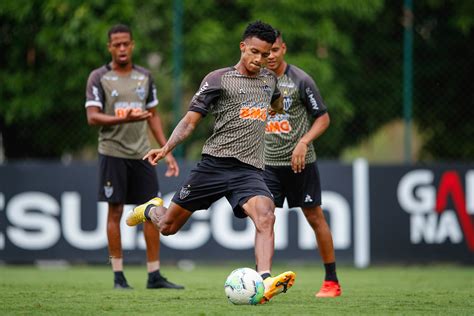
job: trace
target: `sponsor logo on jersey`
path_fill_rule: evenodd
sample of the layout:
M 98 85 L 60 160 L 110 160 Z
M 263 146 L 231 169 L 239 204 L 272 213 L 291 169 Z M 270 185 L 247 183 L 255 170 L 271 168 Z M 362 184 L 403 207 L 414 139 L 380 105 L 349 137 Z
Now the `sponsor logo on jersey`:
M 140 85 L 136 88 L 136 93 L 140 100 L 144 100 L 146 95 L 146 92 L 144 87 Z
M 95 101 L 100 101 L 99 92 L 98 87 L 97 86 L 93 86 L 92 88 L 92 92 L 94 96 Z
M 306 194 L 304 202 L 306 203 L 310 203 L 314 201 L 313 200 L 309 194 Z
M 118 77 L 116 76 L 112 76 L 107 75 L 103 76 L 103 79 L 106 80 L 113 81 L 117 81 L 118 79 Z
M 291 89 L 295 87 L 295 84 L 292 82 L 287 83 L 283 82 L 279 82 L 279 87 L 283 88 L 287 88 Z
M 206 90 L 209 86 L 208 82 L 206 81 L 200 88 L 196 93 L 195 95 L 198 96 Z
M 313 109 L 315 110 L 319 110 L 319 106 L 314 96 L 314 94 L 312 90 L 308 87 L 305 91 L 309 100 L 311 104 Z
M 183 200 L 187 197 L 188 197 L 191 192 L 190 187 L 190 185 L 186 185 L 188 186 L 186 187 L 183 186 L 180 191 L 179 196 L 181 200 Z
M 292 128 L 288 120 L 284 119 L 282 120 L 277 120 L 267 121 L 265 133 L 270 134 L 287 134 L 291 132 Z
M 118 97 L 119 95 L 116 89 L 114 89 L 111 93 L 111 97 Z
M 145 78 L 145 76 L 143 75 L 137 75 L 133 74 L 132 76 L 131 74 L 131 79 L 134 80 L 144 80 Z
M 120 117 L 125 117 L 130 110 L 136 113 L 138 113 L 142 112 L 143 104 L 142 102 L 118 102 L 114 103 L 114 108 L 115 116 Z
M 239 117 L 242 119 L 248 120 L 246 119 L 255 120 L 266 121 L 267 115 L 267 107 L 247 107 L 245 106 L 240 109 Z

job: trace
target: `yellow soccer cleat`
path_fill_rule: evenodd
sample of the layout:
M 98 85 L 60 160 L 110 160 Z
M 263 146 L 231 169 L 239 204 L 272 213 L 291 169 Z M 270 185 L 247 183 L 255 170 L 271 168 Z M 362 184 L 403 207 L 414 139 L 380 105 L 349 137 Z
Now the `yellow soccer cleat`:
M 287 271 L 275 277 L 269 277 L 264 280 L 264 284 L 265 288 L 264 296 L 260 302 L 261 305 L 265 303 L 275 296 L 281 293 L 285 293 L 289 288 L 293 286 L 295 280 L 296 274 L 291 271 Z
M 135 226 L 142 223 L 146 221 L 147 219 L 145 215 L 145 212 L 149 209 L 156 206 L 162 206 L 164 201 L 160 198 L 156 197 L 143 204 L 137 206 L 128 213 L 126 219 L 126 224 L 129 226 Z

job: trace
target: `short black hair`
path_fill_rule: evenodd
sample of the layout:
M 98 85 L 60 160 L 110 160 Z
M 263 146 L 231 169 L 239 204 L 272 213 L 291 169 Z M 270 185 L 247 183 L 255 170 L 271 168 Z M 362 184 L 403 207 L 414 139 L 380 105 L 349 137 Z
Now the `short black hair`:
M 111 35 L 117 33 L 126 33 L 130 34 L 130 38 L 133 39 L 132 32 L 129 26 L 128 26 L 124 24 L 116 24 L 109 29 L 108 34 L 108 38 L 109 42 L 111 39 Z
M 242 37 L 242 41 L 246 40 L 247 38 L 256 37 L 261 40 L 265 41 L 271 44 L 273 44 L 276 40 L 276 36 L 274 28 L 270 25 L 259 20 L 256 21 L 251 23 L 250 23 L 245 30 Z
M 278 29 L 274 28 L 275 36 L 277 40 L 280 36 L 282 39 L 283 39 L 281 31 Z

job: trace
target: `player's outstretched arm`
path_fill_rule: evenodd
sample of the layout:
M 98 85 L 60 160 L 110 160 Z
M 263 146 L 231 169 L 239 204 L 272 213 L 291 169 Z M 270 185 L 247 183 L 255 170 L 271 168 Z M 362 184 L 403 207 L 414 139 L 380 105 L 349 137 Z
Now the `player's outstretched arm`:
M 179 144 L 185 140 L 192 132 L 200 121 L 202 117 L 200 113 L 192 111 L 188 111 L 186 115 L 180 121 L 173 131 L 170 137 L 166 143 L 162 148 L 158 149 L 153 149 L 148 152 L 144 157 L 150 164 L 155 165 L 169 153 Z

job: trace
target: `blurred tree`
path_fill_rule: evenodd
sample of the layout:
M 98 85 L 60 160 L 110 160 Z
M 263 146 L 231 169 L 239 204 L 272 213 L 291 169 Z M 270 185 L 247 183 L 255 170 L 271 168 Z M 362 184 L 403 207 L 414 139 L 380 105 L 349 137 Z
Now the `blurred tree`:
M 465 161 L 474 161 L 474 125 L 467 121 L 474 116 L 474 91 L 472 82 L 474 70 L 474 1 L 449 1 L 433 0 L 424 2 L 414 2 L 415 20 L 414 28 L 416 33 L 414 53 L 415 57 L 414 94 L 414 116 L 423 136 L 422 160 Z
M 211 70 L 235 64 L 239 58 L 238 46 L 242 31 L 249 22 L 260 19 L 273 25 L 281 30 L 288 45 L 288 61 L 304 69 L 315 79 L 328 106 L 332 119 L 331 128 L 317 143 L 319 157 L 337 158 L 344 148 L 358 143 L 392 120 L 402 116 L 402 0 L 335 1 L 329 0 L 308 1 L 276 0 L 271 2 L 248 0 L 183 0 L 183 103 L 180 111 L 183 115 L 190 99 L 204 76 Z M 101 0 L 89 1 L 33 0 L 25 2 L 8 0 L 0 2 L 0 124 L 7 158 L 57 158 L 66 153 L 75 154 L 86 146 L 96 146 L 96 129 L 87 126 L 84 107 L 85 85 L 89 72 L 110 60 L 106 45 L 106 33 L 110 26 L 117 23 L 131 24 L 136 42 L 135 62 L 151 69 L 157 82 L 165 129 L 169 132 L 175 123 L 172 106 L 173 70 L 173 2 L 169 0 Z M 472 115 L 470 80 L 472 69 L 473 38 L 472 34 L 474 3 L 468 0 L 451 1 L 432 0 L 415 3 L 415 84 L 414 116 L 425 138 L 424 157 L 448 159 L 474 159 L 474 143 L 465 137 L 474 137 L 470 124 L 458 124 L 460 118 Z M 212 119 L 206 119 L 186 142 L 185 150 L 188 158 L 196 159 L 212 125 Z

